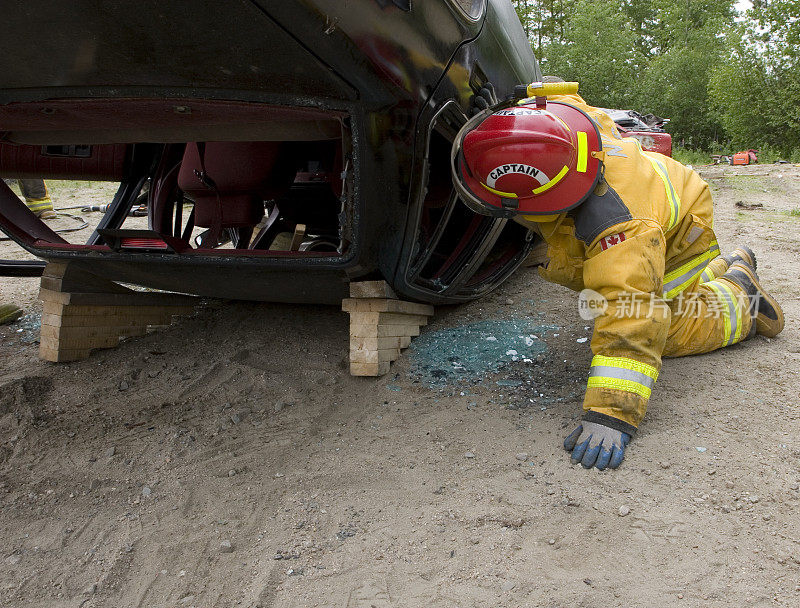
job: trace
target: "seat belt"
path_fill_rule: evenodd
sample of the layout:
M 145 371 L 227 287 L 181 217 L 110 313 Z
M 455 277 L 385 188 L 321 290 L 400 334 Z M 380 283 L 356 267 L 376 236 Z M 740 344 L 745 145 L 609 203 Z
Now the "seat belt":
M 214 216 L 214 220 L 212 225 L 202 238 L 200 245 L 201 248 L 212 248 L 218 246 L 222 228 L 222 207 L 221 198 L 215 182 L 207 173 L 204 160 L 206 142 L 194 142 L 197 148 L 200 167 L 200 170 L 194 169 L 194 174 L 201 183 L 207 188 L 215 193 L 218 204 L 217 212 Z

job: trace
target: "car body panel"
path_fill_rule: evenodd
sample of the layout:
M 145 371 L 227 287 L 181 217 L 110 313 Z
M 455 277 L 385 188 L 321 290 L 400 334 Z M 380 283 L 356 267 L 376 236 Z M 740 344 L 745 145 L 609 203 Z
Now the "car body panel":
M 409 261 L 420 252 L 419 228 L 430 176 L 430 141 L 435 119 L 446 107 L 456 122 L 465 118 L 472 95 L 484 82 L 492 82 L 502 96 L 511 94 L 515 85 L 541 76 L 509 0 L 493 0 L 472 20 L 448 0 L 410 3 L 386 0 L 272 0 L 215 2 L 178 0 L 104 6 L 82 0 L 62 6 L 35 0 L 6 10 L 7 22 L 15 24 L 12 50 L 0 62 L 0 131 L 5 136 L 0 152 L 0 174 L 4 177 L 33 176 L 58 178 L 103 175 L 88 172 L 89 159 L 78 156 L 81 145 L 99 154 L 125 146 L 122 176 L 116 164 L 106 176 L 121 180 L 120 190 L 90 241 L 84 245 L 66 244 L 24 214 L 5 191 L 0 192 L 0 226 L 29 251 L 47 260 L 68 260 L 101 277 L 155 288 L 211 296 L 270 301 L 335 303 L 346 294 L 348 280 L 384 277 L 402 297 L 432 302 L 459 302 L 477 297 L 497 286 L 524 258 L 530 245 L 529 235 L 491 219 L 472 218 L 481 227 L 466 236 L 450 237 L 455 228 L 444 227 L 448 247 L 461 252 L 448 271 L 457 281 L 420 283 L 409 270 Z M 130 204 L 171 146 L 197 141 L 287 141 L 309 150 L 329 139 L 342 148 L 340 189 L 342 251 L 324 253 L 190 247 L 179 253 L 112 249 L 100 232 L 118 229 Z M 151 214 L 151 229 L 164 234 L 169 223 L 163 211 Z M 35 160 L 3 160 L 3 147 L 15 147 Z M 35 23 L 40 25 L 44 47 L 23 34 Z M 498 238 L 513 255 L 494 250 Z M 290 191 L 300 193 L 308 184 L 295 182 Z
M 629 137 L 637 139 L 644 150 L 652 151 L 672 157 L 672 137 L 662 127 L 670 121 L 650 114 L 643 115 L 631 110 L 625 110 L 603 109 L 612 119 L 623 137 Z

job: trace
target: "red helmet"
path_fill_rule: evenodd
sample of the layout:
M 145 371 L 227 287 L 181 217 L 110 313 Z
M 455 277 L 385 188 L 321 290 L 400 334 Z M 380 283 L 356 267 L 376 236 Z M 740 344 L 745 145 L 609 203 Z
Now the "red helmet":
M 453 145 L 451 164 L 454 184 L 463 201 L 475 212 L 498 217 L 513 217 L 517 215 L 551 215 L 565 211 L 581 203 L 593 190 L 599 178 L 601 164 L 595 154 L 602 149 L 599 132 L 591 118 L 581 110 L 569 104 L 549 101 L 538 105 L 532 100 L 528 103 L 497 110 L 486 110 L 468 121 L 460 131 Z

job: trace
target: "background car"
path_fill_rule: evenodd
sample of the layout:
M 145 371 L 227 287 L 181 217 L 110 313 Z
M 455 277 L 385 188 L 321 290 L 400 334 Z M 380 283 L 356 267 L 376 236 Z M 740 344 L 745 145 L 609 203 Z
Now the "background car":
M 652 114 L 643 115 L 631 110 L 604 109 L 603 110 L 610 116 L 617 126 L 622 136 L 636 138 L 641 144 L 643 149 L 659 153 L 668 156 L 672 157 L 672 136 L 664 130 L 663 126 L 668 123 L 669 119 L 660 118 Z

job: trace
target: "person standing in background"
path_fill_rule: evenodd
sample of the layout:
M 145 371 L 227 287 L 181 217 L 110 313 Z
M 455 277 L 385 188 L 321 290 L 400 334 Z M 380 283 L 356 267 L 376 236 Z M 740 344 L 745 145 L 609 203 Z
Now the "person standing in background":
M 18 182 L 27 207 L 38 217 L 42 219 L 51 219 L 56 217 L 52 201 L 43 179 L 19 179 Z

